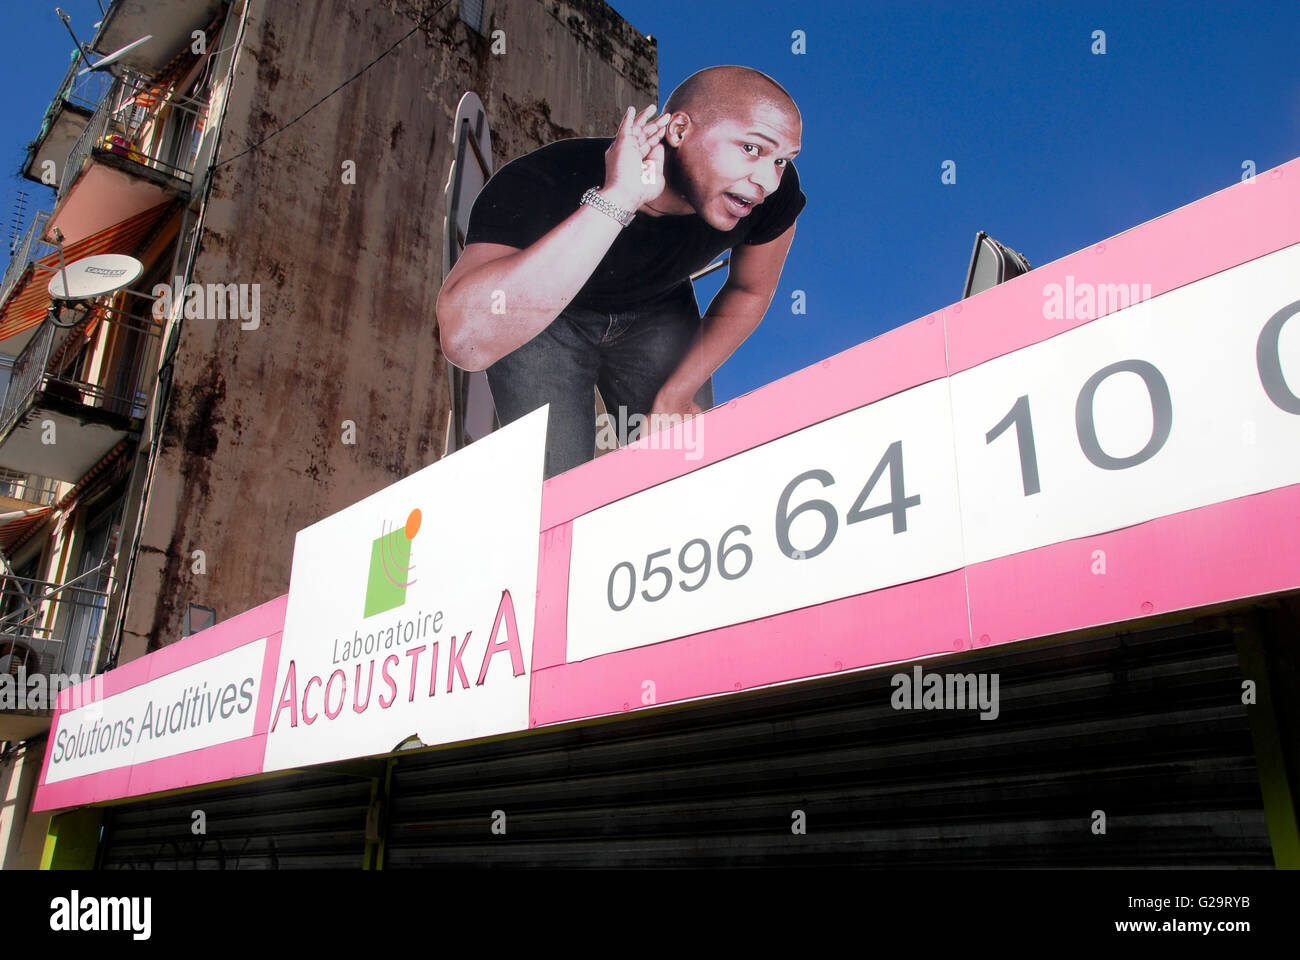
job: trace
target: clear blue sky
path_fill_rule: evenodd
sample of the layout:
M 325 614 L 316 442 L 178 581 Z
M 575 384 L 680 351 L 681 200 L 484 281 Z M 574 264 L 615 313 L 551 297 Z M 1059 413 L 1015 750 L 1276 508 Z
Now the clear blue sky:
M 1228 186 L 1240 179 L 1245 159 L 1262 172 L 1300 155 L 1300 4 L 1293 0 L 1244 4 L 1175 3 L 831 2 L 611 0 L 622 17 L 659 42 L 660 105 L 675 85 L 700 67 L 732 62 L 767 72 L 793 95 L 803 115 L 803 150 L 796 163 L 807 200 L 776 298 L 761 326 L 714 378 L 718 400 L 737 396 L 959 299 L 975 233 L 982 228 L 1040 266 Z M 790 290 L 807 292 L 808 315 L 790 315 Z M 951 158 L 957 165 L 956 185 L 941 184 L 941 164 Z M 1107 54 L 1090 53 L 1092 31 L 1105 30 Z M 806 31 L 807 54 L 791 53 L 791 32 Z M 702 308 L 719 283 L 696 285 Z
M 752 66 L 774 76 L 796 99 L 804 116 L 803 150 L 797 164 L 808 200 L 774 305 L 762 325 L 715 378 L 717 400 L 732 398 L 957 300 L 976 231 L 984 229 L 1040 266 L 1235 183 L 1247 159 L 1261 172 L 1300 155 L 1300 4 L 1293 0 L 1252 3 L 924 3 L 625 0 L 611 4 L 635 28 L 658 39 L 661 98 L 697 68 L 726 62 Z M 66 66 L 72 43 L 52 12 L 56 3 L 70 13 L 79 35 L 88 40 L 100 12 L 96 0 L 3 0 L 5 97 L 0 102 L 0 154 L 7 195 L 22 184 L 15 171 Z M 808 314 L 790 315 L 790 290 L 806 290 Z M 941 163 L 956 161 L 957 184 L 940 183 Z M 1105 30 L 1107 54 L 1091 54 L 1092 31 Z M 791 32 L 805 30 L 807 53 L 791 53 Z M 707 305 L 720 279 L 699 284 L 701 306 Z M 48 206 L 48 188 L 25 184 L 33 198 Z M 338 79 L 321 77 L 322 93 Z M 2 218 L 7 241 L 10 205 Z

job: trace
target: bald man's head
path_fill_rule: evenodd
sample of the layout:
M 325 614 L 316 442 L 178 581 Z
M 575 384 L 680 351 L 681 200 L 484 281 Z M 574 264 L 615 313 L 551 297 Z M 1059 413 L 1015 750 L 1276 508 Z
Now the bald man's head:
M 801 116 L 791 97 L 775 81 L 754 69 L 738 66 L 716 66 L 699 71 L 682 82 L 669 97 L 662 112 L 669 118 L 663 134 L 665 192 L 648 208 L 659 214 L 697 213 L 713 228 L 727 232 L 778 189 L 784 172 L 801 149 Z
M 680 111 L 687 113 L 694 123 L 708 127 L 722 119 L 747 119 L 756 108 L 763 106 L 781 111 L 794 123 L 801 124 L 801 116 L 792 98 L 775 80 L 756 70 L 744 66 L 727 65 L 706 68 L 691 75 L 672 92 L 664 106 L 664 114 Z

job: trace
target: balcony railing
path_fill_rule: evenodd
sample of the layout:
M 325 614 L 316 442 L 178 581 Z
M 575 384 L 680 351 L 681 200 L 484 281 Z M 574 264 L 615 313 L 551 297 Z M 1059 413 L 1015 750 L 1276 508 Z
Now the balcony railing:
M 112 565 L 106 560 L 64 584 L 42 581 L 9 574 L 4 576 L 0 609 L 9 611 L 0 616 L 0 671 L 16 674 L 21 666 L 29 674 L 86 674 L 93 673 L 103 618 L 110 591 L 109 586 L 97 587 L 107 577 L 100 574 Z M 53 616 L 47 616 L 48 605 L 54 606 Z M 47 620 L 53 620 L 53 626 L 45 626 Z
M 0 307 L 5 303 L 27 266 L 32 261 L 55 251 L 55 246 L 41 239 L 49 219 L 50 211 L 37 211 L 30 226 L 19 243 L 12 252 L 8 266 L 0 283 Z
M 199 142 L 199 130 L 207 115 L 207 105 L 178 95 L 172 90 L 152 85 L 148 78 L 129 72 L 115 80 L 68 155 L 59 190 L 60 199 L 81 174 L 86 159 L 94 150 L 119 157 L 187 183 L 192 181 L 193 166 Z
M 15 500 L 47 506 L 51 506 L 56 502 L 61 484 L 58 480 L 24 473 L 0 467 L 0 495 Z
M 95 71 L 80 75 L 80 70 L 84 68 L 84 61 L 80 54 L 76 54 L 56 96 L 56 102 L 62 100 L 92 111 L 98 108 L 113 84 L 113 76 L 107 70 Z
M 54 345 L 55 326 L 46 321 L 14 361 L 11 379 L 0 406 L 0 443 L 7 436 L 12 426 L 27 409 L 38 390 L 90 407 L 133 418 L 143 417 L 147 398 L 141 391 L 144 367 L 139 350 L 104 373 L 101 383 L 87 382 L 49 368 Z M 139 319 L 101 304 L 94 305 L 108 320 L 132 327 L 126 320 Z
M 14 361 L 10 381 L 3 400 L 0 404 L 0 437 L 6 432 L 20 409 L 37 389 L 45 373 L 48 364 L 56 327 L 46 320 Z

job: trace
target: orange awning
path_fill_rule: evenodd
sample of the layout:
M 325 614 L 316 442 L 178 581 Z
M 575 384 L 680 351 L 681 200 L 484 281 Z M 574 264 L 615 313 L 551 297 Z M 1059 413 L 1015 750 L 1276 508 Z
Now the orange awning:
M 7 300 L 0 309 L 0 344 L 39 325 L 46 316 L 51 300 L 47 289 L 52 273 L 36 269 L 36 264 L 57 267 L 59 260 L 57 252 L 40 258 L 27 266 L 22 277 Z M 159 221 L 172 206 L 172 201 L 168 201 L 64 247 L 64 261 L 70 263 L 87 256 L 108 253 L 134 255 L 153 232 Z
M 0 513 L 0 549 L 8 551 L 11 546 L 33 528 L 44 522 L 51 512 L 51 507 L 45 506 L 24 510 L 4 513 Z

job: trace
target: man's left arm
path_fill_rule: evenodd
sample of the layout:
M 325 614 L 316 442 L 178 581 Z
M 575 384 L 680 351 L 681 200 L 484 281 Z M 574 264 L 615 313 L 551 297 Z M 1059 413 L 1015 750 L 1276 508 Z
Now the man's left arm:
M 767 243 L 755 245 L 740 245 L 733 249 L 730 260 L 728 278 L 710 305 L 702 321 L 701 332 L 677 369 L 660 389 L 651 412 L 651 424 L 655 414 L 687 416 L 703 412 L 693 401 L 694 394 L 751 334 L 761 321 L 776 291 L 781 273 L 795 230 L 794 223 L 784 233 Z

